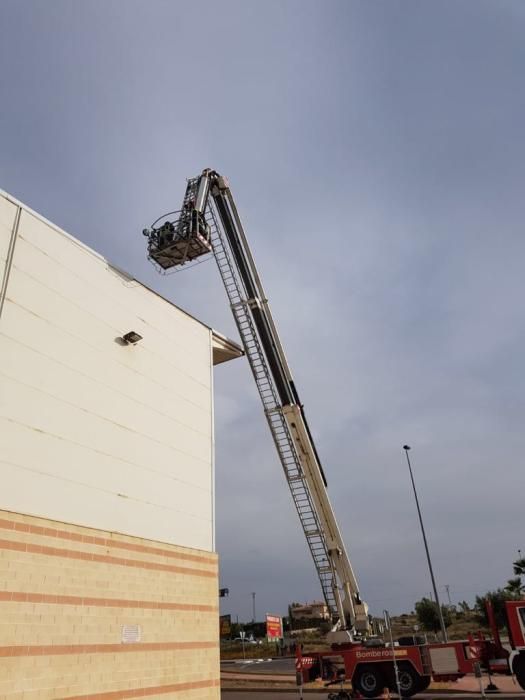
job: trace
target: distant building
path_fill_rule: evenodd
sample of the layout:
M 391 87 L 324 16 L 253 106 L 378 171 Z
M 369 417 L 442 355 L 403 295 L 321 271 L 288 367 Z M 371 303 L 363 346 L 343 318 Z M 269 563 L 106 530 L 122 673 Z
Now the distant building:
M 330 619 L 330 612 L 328 607 L 324 602 L 316 601 L 302 605 L 294 604 L 290 605 L 290 613 L 293 620 L 326 620 Z
M 110 264 L 104 258 L 6 194 L 0 193 L 0 637 L 0 698 L 131 698 L 147 696 L 218 700 L 220 695 L 218 588 L 218 562 L 214 540 L 214 495 L 213 366 L 243 354 L 239 347 Z

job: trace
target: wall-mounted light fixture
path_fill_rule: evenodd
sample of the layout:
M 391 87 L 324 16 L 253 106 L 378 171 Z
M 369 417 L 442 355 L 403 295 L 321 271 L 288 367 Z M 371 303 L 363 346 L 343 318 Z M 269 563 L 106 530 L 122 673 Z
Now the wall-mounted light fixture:
M 135 344 L 142 340 L 142 336 L 136 332 L 135 331 L 131 331 L 122 336 L 122 340 L 127 344 Z

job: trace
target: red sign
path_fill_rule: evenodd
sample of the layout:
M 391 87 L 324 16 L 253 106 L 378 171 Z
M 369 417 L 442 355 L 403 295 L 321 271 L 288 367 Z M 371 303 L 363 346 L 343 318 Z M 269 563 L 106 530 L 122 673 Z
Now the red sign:
M 267 635 L 268 639 L 279 639 L 283 637 L 282 624 L 282 618 L 277 616 L 270 615 L 266 615 L 266 625 Z
M 224 615 L 220 616 L 219 620 L 220 624 L 220 637 L 229 637 L 231 634 L 231 615 L 227 614 L 229 615 Z
M 295 665 L 296 671 L 300 671 L 303 669 L 307 669 L 313 666 L 315 661 L 314 658 L 305 656 L 300 658 L 298 656 L 295 661 Z

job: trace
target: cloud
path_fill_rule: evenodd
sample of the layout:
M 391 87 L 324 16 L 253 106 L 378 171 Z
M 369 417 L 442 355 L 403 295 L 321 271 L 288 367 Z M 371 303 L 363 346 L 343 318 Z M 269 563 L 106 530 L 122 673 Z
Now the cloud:
M 409 442 L 439 585 L 449 584 L 453 599 L 468 598 L 508 579 L 523 527 L 524 384 L 522 362 L 525 327 L 522 308 L 525 210 L 522 196 L 525 156 L 522 134 L 523 11 L 520 2 L 487 3 L 313 2 L 196 2 L 190 7 L 164 2 L 94 2 L 82 5 L 7 2 L 4 9 L 2 56 L 11 69 L 4 72 L 0 175 L 3 187 L 207 323 L 235 337 L 235 327 L 213 261 L 186 272 L 160 278 L 148 265 L 140 231 L 162 212 L 180 206 L 186 179 L 210 165 L 229 177 L 327 474 L 330 494 L 363 591 L 376 610 L 405 611 L 430 589 L 402 445 Z M 231 588 L 224 610 L 251 619 L 251 591 L 257 591 L 257 611 L 284 612 L 290 600 L 319 598 L 320 591 L 246 362 L 241 359 L 216 369 L 217 532 L 222 584 Z

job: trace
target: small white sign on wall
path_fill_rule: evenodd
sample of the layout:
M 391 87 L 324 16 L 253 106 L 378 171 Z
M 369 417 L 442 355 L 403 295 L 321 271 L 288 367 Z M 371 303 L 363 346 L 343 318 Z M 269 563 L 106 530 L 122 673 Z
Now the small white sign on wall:
M 136 643 L 141 641 L 141 626 L 136 624 L 132 625 L 123 625 L 122 630 L 121 639 L 122 643 Z

